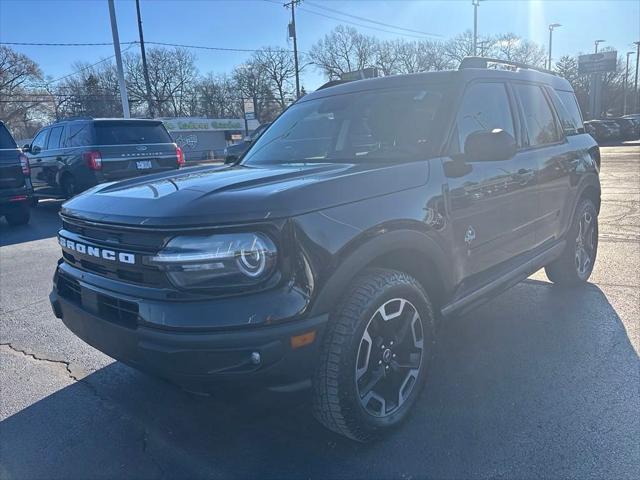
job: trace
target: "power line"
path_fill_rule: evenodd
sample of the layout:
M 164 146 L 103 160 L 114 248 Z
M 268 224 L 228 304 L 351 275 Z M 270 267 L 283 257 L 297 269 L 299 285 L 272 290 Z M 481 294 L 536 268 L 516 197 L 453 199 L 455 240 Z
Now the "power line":
M 257 49 L 238 48 L 224 47 L 212 47 L 210 46 L 196 45 L 178 44 L 162 42 L 145 41 L 146 44 L 175 47 L 182 48 L 193 49 L 197 49 L 219 51 L 242 52 L 261 52 L 267 50 L 263 48 Z M 292 50 L 286 50 L 290 52 Z
M 432 36 L 441 37 L 442 35 L 432 33 L 418 30 L 411 29 L 375 20 L 360 16 L 347 13 L 312 2 L 307 1 L 305 5 L 310 5 L 316 8 L 324 10 L 348 17 L 382 26 L 417 34 L 427 36 Z
M 113 46 L 112 42 L 83 43 L 55 43 L 33 42 L 0 42 L 0 45 L 27 46 L 42 46 L 65 47 L 71 47 L 98 46 Z M 134 41 L 132 42 L 121 42 L 121 44 L 133 44 L 138 43 Z

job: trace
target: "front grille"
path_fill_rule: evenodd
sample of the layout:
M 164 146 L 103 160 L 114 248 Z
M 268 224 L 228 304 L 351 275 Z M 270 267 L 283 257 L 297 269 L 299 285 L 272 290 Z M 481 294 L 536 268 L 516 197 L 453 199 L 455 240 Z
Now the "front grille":
M 138 231 L 120 230 L 112 226 L 103 226 L 63 217 L 63 228 L 61 235 L 66 238 L 103 248 L 135 253 L 138 264 L 132 265 L 112 261 L 108 261 L 101 258 L 63 250 L 63 257 L 66 262 L 78 269 L 108 278 L 138 285 L 164 288 L 171 287 L 165 274 L 156 267 L 141 263 L 142 257 L 154 254 L 159 251 L 167 240 L 167 236 L 161 233 Z
M 87 297 L 83 302 L 83 291 L 78 281 L 77 281 L 59 273 L 57 281 L 57 291 L 59 296 L 86 310 L 96 309 L 99 316 L 103 319 L 134 330 L 137 326 L 139 312 L 139 308 L 137 303 L 121 299 L 104 294 L 91 292 L 87 293 Z M 91 300 L 95 294 L 95 302 Z

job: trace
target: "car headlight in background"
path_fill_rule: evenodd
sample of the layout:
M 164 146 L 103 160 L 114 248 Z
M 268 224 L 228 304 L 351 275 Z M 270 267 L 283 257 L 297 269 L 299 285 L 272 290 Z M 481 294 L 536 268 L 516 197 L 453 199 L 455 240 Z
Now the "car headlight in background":
M 277 254 L 275 245 L 267 235 L 260 233 L 232 233 L 230 234 L 216 234 L 204 236 L 178 236 L 169 241 L 165 248 L 156 255 L 147 258 L 147 262 L 166 271 L 171 282 L 178 288 L 208 288 L 235 287 L 256 284 L 266 279 L 275 269 Z

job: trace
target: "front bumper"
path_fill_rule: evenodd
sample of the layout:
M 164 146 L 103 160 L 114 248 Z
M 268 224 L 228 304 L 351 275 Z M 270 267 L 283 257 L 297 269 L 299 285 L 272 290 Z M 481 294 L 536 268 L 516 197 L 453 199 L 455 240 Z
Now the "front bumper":
M 106 292 L 102 289 L 77 278 L 71 279 L 58 268 L 54 277 L 54 285 L 50 298 L 54 313 L 75 334 L 87 343 L 110 356 L 140 370 L 165 378 L 190 390 L 204 390 L 221 382 L 244 382 L 252 385 L 279 386 L 291 384 L 307 379 L 312 375 L 327 316 L 300 319 L 273 325 L 248 326 L 231 329 L 195 329 L 158 328 L 138 322 L 131 305 L 136 305 L 140 312 L 145 311 L 145 299 L 126 297 L 112 291 Z M 302 335 L 315 338 L 311 343 L 295 348 L 292 344 L 292 337 L 298 338 Z M 183 304 L 185 314 L 193 315 L 193 309 L 188 307 L 188 302 L 167 302 L 173 312 Z M 215 301 L 211 301 L 211 308 L 201 308 L 199 315 L 216 317 Z M 73 280 L 74 289 L 68 288 L 68 280 Z M 247 301 L 242 297 L 237 297 L 238 302 Z

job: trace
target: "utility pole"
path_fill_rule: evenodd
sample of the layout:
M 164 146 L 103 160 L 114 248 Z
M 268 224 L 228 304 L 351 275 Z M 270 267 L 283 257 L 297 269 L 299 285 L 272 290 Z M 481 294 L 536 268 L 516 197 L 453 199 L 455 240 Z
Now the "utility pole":
M 119 85 L 121 97 L 123 113 L 123 118 L 130 118 L 129 104 L 123 70 L 120 46 L 119 37 L 116 19 L 114 0 L 108 0 L 113 41 L 118 75 Z
M 150 118 L 154 118 L 155 115 L 151 93 L 151 86 L 149 78 L 146 57 L 141 16 L 140 8 L 140 4 L 139 0 L 136 0 L 136 7 L 138 23 L 139 37 L 140 39 L 141 57 L 147 97 L 149 113 Z
M 634 100 L 635 110 L 634 108 L 635 113 L 640 113 L 640 96 L 638 90 L 638 77 L 640 58 L 640 41 L 634 42 L 637 48 L 636 53 L 635 75 L 634 86 L 634 94 L 635 98 Z
M 627 105 L 628 87 L 629 65 L 629 59 L 630 55 L 632 55 L 636 53 L 637 52 L 631 51 L 626 53 L 626 65 L 624 81 L 624 86 L 623 90 L 624 94 L 623 109 L 623 115 L 627 115 Z
M 485 46 L 487 45 L 488 41 L 486 40 L 481 40 L 483 41 L 478 41 L 477 44 L 479 45 L 480 53 L 480 57 L 484 57 L 485 55 Z
M 481 0 L 472 0 L 472 4 L 474 7 L 474 20 L 473 41 L 473 52 L 474 56 L 477 56 L 477 9 L 479 5 Z
M 292 0 L 288 3 L 284 3 L 284 8 L 291 8 L 291 22 L 289 25 L 289 37 L 293 38 L 294 58 L 295 77 L 296 87 L 296 98 L 300 98 L 299 65 L 298 60 L 297 43 L 297 39 L 295 21 L 295 7 L 300 4 L 302 0 Z
M 599 44 L 605 42 L 606 40 L 599 39 L 601 40 L 596 40 L 594 41 L 595 49 L 595 53 L 598 53 L 598 48 Z
M 554 29 L 561 26 L 561 24 L 555 23 L 549 25 L 549 42 L 548 63 L 548 70 L 552 70 L 552 43 L 553 33 Z

